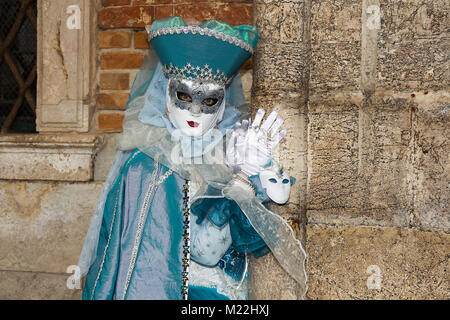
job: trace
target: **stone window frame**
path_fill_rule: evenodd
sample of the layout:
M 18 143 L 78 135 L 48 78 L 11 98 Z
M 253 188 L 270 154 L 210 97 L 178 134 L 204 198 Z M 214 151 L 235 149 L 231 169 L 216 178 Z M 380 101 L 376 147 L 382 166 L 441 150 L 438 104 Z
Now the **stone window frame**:
M 91 126 L 95 105 L 97 58 L 97 15 L 102 0 L 37 0 L 38 12 L 38 47 L 37 68 L 38 72 L 36 120 L 38 134 L 8 134 L 0 135 L 0 180 L 31 180 L 85 182 L 94 180 L 94 159 L 102 139 L 93 132 Z

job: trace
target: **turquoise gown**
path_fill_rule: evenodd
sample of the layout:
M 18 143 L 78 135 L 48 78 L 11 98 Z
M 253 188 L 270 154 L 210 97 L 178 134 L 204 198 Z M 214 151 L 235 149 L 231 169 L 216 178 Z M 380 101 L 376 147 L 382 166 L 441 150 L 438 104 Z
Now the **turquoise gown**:
M 176 173 L 171 172 L 168 168 L 156 162 L 138 149 L 124 154 L 124 160 L 117 178 L 108 193 L 106 198 L 97 249 L 97 253 L 88 271 L 83 292 L 83 299 L 108 300 L 112 299 L 165 300 L 178 300 L 182 299 L 183 219 L 183 186 L 187 182 Z M 224 198 L 218 199 L 199 199 L 191 205 L 192 223 L 200 223 L 205 217 L 219 227 L 229 222 L 232 239 L 232 246 L 219 263 L 227 274 L 237 280 L 244 276 L 245 253 L 252 252 L 257 257 L 267 254 L 269 250 L 264 242 L 250 224 L 238 205 L 232 200 Z M 189 300 L 227 300 L 227 296 L 220 294 L 213 288 L 194 286 L 189 288 Z

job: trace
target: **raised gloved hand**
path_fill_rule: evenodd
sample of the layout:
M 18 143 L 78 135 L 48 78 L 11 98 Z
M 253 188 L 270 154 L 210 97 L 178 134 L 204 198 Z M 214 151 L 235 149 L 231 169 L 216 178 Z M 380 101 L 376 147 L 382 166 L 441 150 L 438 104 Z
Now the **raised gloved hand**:
M 279 117 L 277 112 L 273 111 L 264 122 L 262 125 L 260 125 L 265 114 L 265 109 L 259 109 L 253 121 L 249 120 L 245 120 L 236 124 L 227 146 L 227 159 L 228 165 L 232 167 L 236 173 L 241 171 L 247 176 L 257 175 L 271 162 L 272 158 L 273 152 L 283 138 L 286 136 L 287 132 L 285 129 L 279 131 L 284 122 L 283 118 Z

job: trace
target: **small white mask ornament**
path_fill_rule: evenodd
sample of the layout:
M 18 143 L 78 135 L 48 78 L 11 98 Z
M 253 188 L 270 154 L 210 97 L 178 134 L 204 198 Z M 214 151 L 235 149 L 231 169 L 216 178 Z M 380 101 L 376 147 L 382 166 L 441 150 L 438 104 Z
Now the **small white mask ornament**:
M 226 101 L 226 87 L 213 82 L 199 81 L 185 79 L 171 78 L 168 84 L 166 98 L 167 113 L 172 124 L 185 135 L 196 138 L 200 137 L 213 128 L 221 121 L 224 113 Z
M 262 187 L 266 190 L 267 196 L 274 202 L 281 205 L 287 203 L 289 199 L 291 187 L 291 179 L 289 175 L 285 172 L 281 170 L 276 172 L 272 170 L 268 169 L 260 172 L 259 175 Z

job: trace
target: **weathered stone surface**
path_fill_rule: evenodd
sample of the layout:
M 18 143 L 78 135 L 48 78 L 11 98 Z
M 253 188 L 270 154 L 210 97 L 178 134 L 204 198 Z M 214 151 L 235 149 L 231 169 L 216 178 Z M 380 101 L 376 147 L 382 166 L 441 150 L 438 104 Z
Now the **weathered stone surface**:
M 0 270 L 44 272 L 51 273 L 65 273 L 68 267 L 77 264 L 79 255 L 81 251 L 92 215 L 102 188 L 103 183 L 70 183 L 16 182 L 0 181 L 0 252 Z
M 360 207 L 354 194 L 358 187 L 358 121 L 359 107 L 349 102 L 337 105 L 329 106 L 328 102 L 319 102 L 311 101 L 309 107 L 309 140 L 308 144 L 310 157 L 308 166 L 309 186 L 307 202 L 308 206 L 308 216 L 314 210 L 324 210 L 328 211 L 333 208 L 343 208 Z
M 310 86 L 311 94 L 325 94 L 333 90 L 357 90 L 360 88 L 361 74 L 361 41 L 350 41 L 346 42 L 338 41 L 330 41 L 326 42 L 312 43 L 311 48 L 311 81 Z
M 448 276 L 448 269 L 450 265 L 450 249 L 448 245 L 450 239 L 450 235 L 446 233 L 417 231 L 392 228 L 307 226 L 307 250 L 308 254 L 307 269 L 309 280 L 309 286 L 308 297 L 312 299 L 450 299 L 450 282 Z M 380 289 L 369 289 L 367 284 L 369 277 L 375 278 L 373 271 L 367 271 L 370 266 L 376 271 L 379 267 L 381 283 Z
M 308 55 L 308 49 L 297 45 L 288 44 L 276 46 L 272 43 L 262 43 L 258 45 L 258 50 L 254 59 L 254 90 L 269 95 L 275 92 L 291 91 L 302 92 L 306 89 L 306 80 L 309 76 Z M 278 77 L 281 73 L 284 77 Z M 290 57 L 288 60 L 284 57 Z
M 0 271 L 0 300 L 81 300 L 82 290 L 69 290 L 66 285 L 70 274 L 58 274 L 46 273 L 26 272 L 4 271 Z
M 255 24 L 259 26 L 258 30 L 261 38 L 261 42 L 265 42 L 269 41 L 275 43 L 277 42 L 285 44 L 290 43 L 294 44 L 300 42 L 304 42 L 305 28 L 307 28 L 299 17 L 302 17 L 305 12 L 305 1 L 264 1 L 259 4 L 255 5 Z
M 379 77 L 377 86 L 389 89 L 395 88 L 408 89 L 431 89 L 435 90 L 447 88 L 450 77 L 450 70 L 448 65 L 450 48 L 450 42 L 447 37 L 441 40 L 431 39 L 421 39 L 397 41 L 393 43 L 386 43 L 381 46 L 378 58 L 378 63 Z
M 37 93 L 37 131 L 42 132 L 88 132 L 90 120 L 92 113 L 93 101 L 92 97 L 95 89 L 96 43 L 95 23 L 96 19 L 95 2 L 86 0 L 64 1 L 51 1 L 43 0 L 39 2 L 38 15 L 38 28 L 40 32 L 38 36 L 38 53 L 37 68 L 38 72 Z
M 362 98 L 361 94 L 344 94 L 313 96 L 309 104 L 309 141 L 307 215 L 310 223 L 390 226 L 403 227 L 415 227 L 425 230 L 450 231 L 448 208 L 448 138 L 446 133 L 448 129 L 448 94 L 444 92 L 417 92 L 413 94 L 379 90 L 369 99 Z
M 361 40 L 361 22 L 362 0 L 342 0 L 338 1 L 326 0 L 311 0 L 311 40 L 313 44 L 344 42 L 352 42 Z
M 297 291 L 298 291 L 296 283 L 282 268 L 272 254 L 270 254 L 258 259 L 252 257 L 250 260 L 249 280 L 251 284 L 249 287 L 249 299 L 254 300 L 295 300 L 299 299 Z
M 95 173 L 94 180 L 97 181 L 105 181 L 106 179 L 118 149 L 117 136 L 116 134 L 108 134 L 103 137 L 103 142 L 102 147 L 96 155 L 94 165 L 95 169 Z
M 406 90 L 411 89 L 431 89 L 435 90 L 447 88 L 450 75 L 450 70 L 448 66 L 450 42 L 448 38 L 449 21 L 448 16 L 448 1 L 444 0 L 432 1 L 408 1 L 404 0 L 398 1 L 380 1 L 381 26 L 379 31 L 377 68 L 379 72 L 377 86 L 389 89 L 396 88 Z
M 449 17 L 448 14 L 448 1 L 444 0 L 427 1 L 413 0 L 388 0 L 380 2 L 380 9 L 382 16 L 382 31 L 384 39 L 393 41 L 397 39 L 411 40 L 428 37 L 437 39 L 448 36 Z
M 411 160 L 410 187 L 414 205 L 414 211 L 413 226 L 427 230 L 450 231 L 450 192 L 449 177 L 450 167 L 449 150 L 450 96 L 448 91 L 440 92 L 424 92 L 414 94 L 417 108 L 413 108 L 412 117 L 414 139 L 411 146 Z
M 306 169 L 307 157 L 307 128 L 306 105 L 308 98 L 309 66 L 309 14 L 310 6 L 309 1 L 277 1 L 265 0 L 254 2 L 256 26 L 260 32 L 260 39 L 253 60 L 254 69 L 252 95 L 252 110 L 254 114 L 259 108 L 266 109 L 267 115 L 273 110 L 277 110 L 279 114 L 285 121 L 283 127 L 287 129 L 288 135 L 275 153 L 274 157 L 297 181 L 291 191 L 291 204 L 283 206 L 270 205 L 270 209 L 279 214 L 294 226 L 294 230 L 299 231 L 298 238 L 304 238 L 303 226 L 306 221 L 305 216 L 305 202 L 307 186 L 307 173 Z M 302 293 L 296 283 L 280 266 L 271 254 L 258 260 L 252 259 L 250 266 L 250 298 L 255 299 L 302 299 Z M 295 227 L 300 223 L 300 228 Z
M 362 67 L 364 72 L 368 70 L 373 71 L 373 78 L 378 88 L 390 89 L 395 88 L 407 89 L 425 88 L 437 90 L 448 86 L 449 73 L 448 62 L 450 42 L 448 38 L 448 1 L 383 1 L 367 0 L 323 1 L 313 0 L 311 11 L 311 75 L 311 91 L 322 92 L 340 88 L 358 90 L 365 75 L 358 74 Z M 378 20 L 380 25 L 375 25 Z M 361 59 L 363 63 L 360 67 Z
M 240 72 L 243 88 L 247 103 L 250 103 L 251 98 L 251 94 L 253 79 L 253 74 L 252 70 L 244 70 Z
M 361 58 L 361 10 L 362 1 L 358 0 L 338 1 L 326 1 L 312 0 L 311 9 L 311 75 L 310 90 L 311 94 L 323 94 L 333 90 L 358 90 L 360 86 Z
M 9 135 L 0 137 L 0 179 L 21 180 L 41 180 L 64 181 L 90 181 L 93 177 L 93 158 L 99 143 L 97 138 L 92 135 L 63 135 L 57 136 L 35 135 Z

